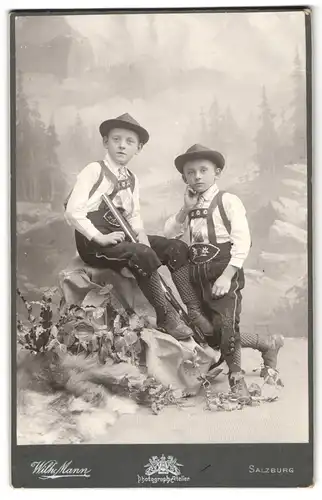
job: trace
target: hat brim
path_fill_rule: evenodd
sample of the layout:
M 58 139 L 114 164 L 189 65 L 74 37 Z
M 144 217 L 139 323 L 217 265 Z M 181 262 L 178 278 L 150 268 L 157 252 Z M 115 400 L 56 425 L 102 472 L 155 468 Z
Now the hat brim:
M 223 169 L 225 164 L 225 160 L 222 154 L 216 151 L 210 150 L 208 151 L 197 151 L 183 154 L 178 156 L 175 160 L 175 165 L 178 171 L 182 174 L 184 165 L 189 161 L 200 159 L 206 159 L 214 163 L 218 168 Z
M 129 130 L 136 132 L 139 137 L 140 143 L 146 144 L 149 139 L 149 135 L 147 131 L 143 127 L 132 124 L 122 120 L 116 119 L 110 119 L 101 123 L 99 130 L 102 137 L 107 136 L 111 129 L 116 128 L 121 128 Z

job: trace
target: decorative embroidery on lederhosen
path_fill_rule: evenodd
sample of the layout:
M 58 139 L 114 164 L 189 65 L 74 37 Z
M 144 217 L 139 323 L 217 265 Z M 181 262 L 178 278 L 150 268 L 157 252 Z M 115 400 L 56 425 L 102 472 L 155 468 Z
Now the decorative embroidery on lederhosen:
M 216 244 L 217 240 L 214 226 L 211 222 L 213 212 L 217 205 L 218 199 L 218 192 L 213 199 L 208 209 L 202 207 L 204 199 L 202 195 L 200 195 L 195 208 L 190 211 L 189 216 L 189 222 L 191 241 L 192 239 L 192 229 L 194 233 L 193 242 L 190 248 L 189 256 L 192 263 L 197 264 L 203 264 L 215 258 L 221 250 Z M 205 218 L 207 222 L 208 243 L 204 242 L 203 231 Z M 194 224 L 193 229 L 191 226 L 191 220 L 197 221 Z
M 189 258 L 193 265 L 191 268 L 191 276 L 193 281 L 198 283 L 203 294 L 205 293 L 204 284 L 211 280 L 213 276 L 212 267 L 213 269 L 212 262 L 217 256 L 221 257 L 220 254 L 224 248 L 225 254 L 230 248 L 230 243 L 218 244 L 216 234 L 213 218 L 213 213 L 216 207 L 218 206 L 222 219 L 228 233 L 230 233 L 230 225 L 222 203 L 222 197 L 225 192 L 218 192 L 214 197 L 208 209 L 196 206 L 189 214 L 189 220 L 190 232 L 191 230 L 190 221 L 196 219 L 207 220 L 208 243 L 197 241 L 190 246 L 189 251 Z M 194 232 L 198 232 L 198 227 L 194 226 Z M 193 239 L 198 241 L 198 236 Z
M 203 242 L 203 236 L 202 231 L 204 224 L 204 220 L 208 218 L 208 209 L 196 206 L 189 214 L 189 225 L 192 220 L 196 221 L 193 228 L 194 236 L 194 243 L 190 246 L 189 257 L 191 261 L 195 264 L 200 264 L 205 263 L 211 260 L 218 254 L 219 250 L 218 248 L 210 243 Z M 191 238 L 192 236 L 192 229 L 190 224 Z

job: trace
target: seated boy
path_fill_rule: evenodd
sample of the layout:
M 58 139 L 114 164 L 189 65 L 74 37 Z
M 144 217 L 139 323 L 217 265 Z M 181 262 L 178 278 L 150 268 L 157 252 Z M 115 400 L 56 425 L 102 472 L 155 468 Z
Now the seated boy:
M 149 133 L 127 113 L 114 119 L 109 119 L 99 125 L 104 147 L 107 151 L 103 161 L 89 163 L 79 174 L 74 188 L 68 200 L 65 213 L 67 221 L 75 227 L 76 245 L 80 256 L 85 263 L 95 268 L 110 268 L 117 271 L 127 268 L 131 271 L 144 295 L 155 309 L 158 327 L 178 339 L 186 339 L 192 335 L 192 331 L 182 320 L 166 299 L 157 270 L 162 264 L 167 265 L 184 303 L 187 307 L 187 311 L 192 324 L 198 326 L 204 331 L 212 327 L 202 315 L 198 298 L 189 280 L 189 271 L 186 246 L 183 242 L 158 236 L 146 236 L 140 214 L 138 178 L 127 168 L 133 156 L 138 154 L 149 139 Z M 126 241 L 125 235 L 101 198 L 104 193 L 110 196 L 114 204 L 130 224 L 137 235 L 138 243 Z
M 202 302 L 203 311 L 213 324 L 213 333 L 208 339 L 209 345 L 215 347 L 219 345 L 229 368 L 229 381 L 232 391 L 243 396 L 249 395 L 241 367 L 241 347 L 250 347 L 261 351 L 264 363 L 264 368 L 261 375 L 266 376 L 269 368 L 276 370 L 278 352 L 283 343 L 283 336 L 263 337 L 256 334 L 242 334 L 239 330 L 242 297 L 241 292 L 245 285 L 243 266 L 251 245 L 251 239 L 245 209 L 239 198 L 232 194 L 219 191 L 216 181 L 220 176 L 225 163 L 224 157 L 218 152 L 197 144 L 175 159 L 175 165 L 187 186 L 183 206 L 179 212 L 166 221 L 164 234 L 170 238 L 179 238 L 189 229 L 191 245 L 189 251 L 191 278 Z

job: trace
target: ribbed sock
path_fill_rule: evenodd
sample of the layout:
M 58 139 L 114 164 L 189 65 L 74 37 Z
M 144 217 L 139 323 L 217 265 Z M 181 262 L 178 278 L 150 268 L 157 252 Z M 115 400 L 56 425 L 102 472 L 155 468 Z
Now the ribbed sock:
M 136 275 L 137 282 L 139 287 L 144 295 L 153 307 L 156 313 L 158 322 L 163 323 L 164 322 L 169 311 L 168 302 L 165 296 L 161 283 L 160 277 L 157 271 L 155 271 L 148 277 L 143 277 L 140 275 Z
M 172 279 L 178 291 L 183 302 L 187 307 L 191 307 L 200 311 L 201 311 L 201 305 L 200 300 L 191 282 L 190 277 L 189 268 L 189 264 L 185 264 L 185 265 L 181 267 L 172 273 Z
M 244 333 L 244 332 L 240 334 L 241 342 L 241 346 L 244 348 L 250 348 L 258 350 L 261 352 L 263 352 L 267 351 L 270 347 L 269 337 L 256 334 L 257 333 Z

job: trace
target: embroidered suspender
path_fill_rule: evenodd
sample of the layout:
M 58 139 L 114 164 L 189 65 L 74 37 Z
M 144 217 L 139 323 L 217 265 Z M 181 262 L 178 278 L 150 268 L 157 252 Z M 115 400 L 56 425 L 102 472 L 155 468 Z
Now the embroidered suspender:
M 228 232 L 229 235 L 231 232 L 231 225 L 230 221 L 229 221 L 225 210 L 223 205 L 222 198 L 225 191 L 220 191 L 218 194 L 218 208 L 223 222 L 227 232 Z
M 189 221 L 193 220 L 191 219 L 206 218 L 208 214 L 208 209 L 207 209 L 197 208 L 199 209 L 194 209 L 190 210 L 189 215 Z
M 217 240 L 214 223 L 213 218 L 213 212 L 218 205 L 219 212 L 227 232 L 229 235 L 231 232 L 231 224 L 228 218 L 224 208 L 222 198 L 225 191 L 219 191 L 215 196 L 212 201 L 208 209 L 207 221 L 208 231 L 208 238 L 211 243 L 216 244 Z
M 215 245 L 217 244 L 217 240 L 213 218 L 213 213 L 218 204 L 218 197 L 219 193 L 217 193 L 214 197 L 210 204 L 208 211 L 207 220 L 208 237 L 209 241 L 210 242 Z
M 217 240 L 213 218 L 213 213 L 217 206 L 224 225 L 229 235 L 231 232 L 231 224 L 228 218 L 224 208 L 222 198 L 225 191 L 219 191 L 214 197 L 209 206 L 208 209 L 194 209 L 190 211 L 189 216 L 189 221 L 198 218 L 206 218 L 207 220 L 208 235 L 209 241 L 213 244 L 217 245 Z M 191 234 L 191 227 L 189 223 L 190 229 L 190 236 Z
M 133 193 L 135 185 L 135 177 L 133 173 L 128 169 L 129 175 L 129 179 L 122 181 L 118 181 L 117 177 L 115 175 L 107 166 L 104 161 L 99 161 L 99 162 L 101 166 L 101 172 L 104 173 L 107 178 L 111 181 L 114 186 L 112 193 L 109 195 L 112 200 L 120 190 L 126 189 L 130 187 L 132 193 Z
M 223 192 L 218 192 L 214 197 L 209 205 L 208 209 L 198 208 L 193 209 L 189 214 L 189 221 L 196 219 L 205 219 L 207 224 L 208 237 L 209 243 L 207 243 L 196 241 L 190 246 L 189 253 L 189 259 L 193 264 L 200 265 L 206 264 L 216 258 L 221 251 L 221 245 L 217 246 L 217 239 L 213 217 L 213 213 L 217 206 L 219 210 L 223 223 L 229 235 L 230 234 L 231 226 L 225 211 L 222 201 Z M 191 224 L 189 224 L 190 236 L 192 231 Z M 197 230 L 198 232 L 199 226 Z
M 118 190 L 118 180 L 116 176 L 114 174 L 107 166 L 104 161 L 100 161 L 97 163 L 99 163 L 101 167 L 101 171 L 105 177 L 111 181 L 114 187 L 112 192 L 110 195 L 111 198 L 114 198 Z
M 112 182 L 114 187 L 112 192 L 110 196 L 112 200 L 119 191 L 123 189 L 131 188 L 132 194 L 135 186 L 135 177 L 133 173 L 127 168 L 129 175 L 129 179 L 124 181 L 119 182 L 116 176 L 111 171 L 107 166 L 104 161 L 98 161 L 101 167 L 101 171 L 100 172 L 99 177 L 95 183 L 92 187 L 89 193 L 88 199 L 90 199 L 96 191 L 102 182 L 104 175 Z M 65 200 L 64 205 L 64 209 L 66 209 L 69 199 L 72 193 L 73 188 L 69 193 Z

